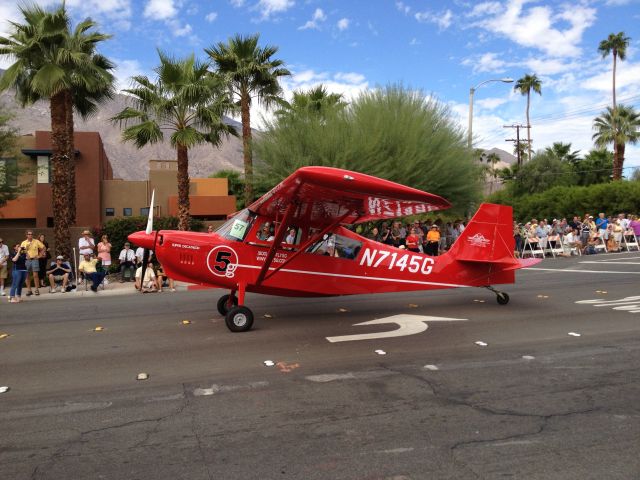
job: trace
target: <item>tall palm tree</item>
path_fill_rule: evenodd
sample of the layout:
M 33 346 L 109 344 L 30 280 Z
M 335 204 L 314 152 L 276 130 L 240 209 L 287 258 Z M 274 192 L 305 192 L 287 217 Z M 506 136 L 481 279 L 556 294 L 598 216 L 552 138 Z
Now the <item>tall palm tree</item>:
M 250 109 L 253 99 L 268 108 L 273 105 L 278 103 L 282 97 L 282 90 L 279 83 L 280 77 L 289 76 L 290 72 L 285 68 L 282 60 L 271 58 L 277 53 L 278 48 L 274 46 L 259 47 L 259 34 L 247 36 L 237 35 L 229 39 L 227 44 L 221 42 L 205 50 L 215 64 L 219 72 L 226 76 L 229 88 L 235 98 L 239 100 L 241 115 L 245 180 L 245 204 L 249 205 L 253 199 L 253 167 L 251 143 L 252 138 L 250 118 Z
M 593 127 L 596 133 L 592 137 L 597 147 L 603 147 L 612 143 L 614 147 L 613 174 L 612 178 L 614 181 L 622 178 L 625 148 L 627 143 L 636 144 L 640 139 L 640 114 L 631 107 L 620 104 L 615 110 L 611 107 L 607 107 L 607 111 L 600 116 L 595 118 Z
M 165 131 L 170 132 L 170 142 L 172 147 L 176 149 L 178 168 L 177 174 L 178 192 L 178 230 L 188 230 L 190 222 L 190 215 L 188 159 L 188 150 L 196 145 L 208 143 L 219 147 L 223 136 L 236 135 L 235 129 L 223 122 L 222 116 L 233 108 L 226 85 L 221 77 L 208 71 L 210 64 L 196 61 L 193 55 L 183 59 L 174 59 L 159 51 L 160 65 L 154 70 L 157 75 L 155 83 L 145 76 L 132 76 L 133 88 L 125 90 L 131 97 L 135 106 L 129 106 L 113 117 L 112 121 L 124 126 L 123 140 L 134 142 L 138 148 L 164 140 Z
M 82 22 L 72 32 L 70 19 L 64 4 L 49 12 L 36 5 L 19 7 L 25 23 L 12 22 L 10 36 L 0 38 L 0 55 L 7 56 L 15 60 L 0 79 L 0 91 L 15 88 L 18 101 L 24 106 L 41 99 L 49 101 L 51 114 L 52 150 L 52 177 L 51 181 L 55 240 L 57 252 L 66 256 L 71 254 L 69 227 L 75 223 L 75 151 L 73 143 L 73 108 L 84 116 L 95 112 L 96 103 L 112 96 L 114 79 L 110 71 L 114 67 L 106 58 L 96 53 L 97 45 L 111 36 L 90 30 L 97 25 L 89 19 Z
M 497 174 L 496 163 L 500 162 L 500 158 L 498 154 L 493 152 L 484 157 L 488 165 L 487 173 L 492 176 L 492 180 L 490 186 L 489 194 L 493 193 L 494 184 L 496 183 L 498 172 Z
M 530 108 L 530 95 L 532 90 L 540 95 L 541 95 L 541 85 L 542 83 L 535 74 L 527 74 L 521 78 L 518 79 L 514 87 L 514 91 L 518 91 L 523 95 L 527 96 L 526 114 L 527 124 L 528 157 L 530 161 L 532 157 L 531 132 L 530 116 L 529 114 Z
M 611 33 L 606 40 L 602 40 L 599 45 L 598 51 L 602 56 L 602 58 L 606 58 L 611 53 L 613 57 L 612 82 L 612 100 L 613 108 L 615 111 L 616 105 L 616 73 L 617 59 L 624 60 L 626 59 L 626 51 L 629 44 L 630 38 L 625 36 L 624 32 L 620 32 L 616 34 Z
M 614 115 L 617 107 L 616 96 L 616 77 L 617 59 L 624 60 L 626 59 L 626 50 L 629 44 L 630 38 L 625 36 L 624 32 L 620 32 L 617 34 L 610 33 L 606 40 L 602 40 L 599 45 L 598 50 L 604 59 L 611 53 L 613 58 L 612 79 L 612 106 Z M 618 146 L 615 142 L 614 145 L 614 159 L 616 156 L 616 150 Z M 615 115 L 612 116 L 613 120 L 615 121 Z

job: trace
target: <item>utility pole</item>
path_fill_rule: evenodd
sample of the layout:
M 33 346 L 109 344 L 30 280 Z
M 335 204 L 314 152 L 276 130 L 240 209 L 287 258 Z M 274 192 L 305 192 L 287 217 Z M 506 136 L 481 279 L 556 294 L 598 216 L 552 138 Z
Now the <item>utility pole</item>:
M 503 125 L 503 128 L 516 128 L 516 139 L 505 139 L 505 141 L 514 142 L 517 159 L 517 166 L 520 167 L 522 166 L 522 154 L 520 146 L 521 142 L 520 137 L 520 129 L 523 128 L 530 128 L 530 127 L 517 124 L 513 125 Z M 524 140 L 522 141 L 527 143 L 528 145 L 528 141 Z

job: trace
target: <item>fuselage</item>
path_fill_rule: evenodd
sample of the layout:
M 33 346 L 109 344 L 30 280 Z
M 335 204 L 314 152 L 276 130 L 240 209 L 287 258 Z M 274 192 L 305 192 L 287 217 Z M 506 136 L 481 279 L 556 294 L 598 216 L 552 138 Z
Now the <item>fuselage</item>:
M 310 245 L 304 246 L 304 235 L 298 244 L 281 243 L 276 248 L 263 279 L 259 278 L 274 242 L 259 239 L 257 233 L 260 222 L 254 222 L 254 226 L 243 240 L 233 240 L 221 235 L 176 231 L 159 231 L 149 235 L 139 232 L 129 238 L 138 244 L 154 249 L 157 258 L 169 276 L 178 280 L 234 290 L 242 282 L 248 291 L 285 296 L 331 296 L 450 288 L 507 283 L 514 283 L 514 270 L 500 270 L 495 264 L 460 262 L 449 253 L 434 257 L 380 243 L 361 236 L 343 227 L 335 227 L 329 234 Z

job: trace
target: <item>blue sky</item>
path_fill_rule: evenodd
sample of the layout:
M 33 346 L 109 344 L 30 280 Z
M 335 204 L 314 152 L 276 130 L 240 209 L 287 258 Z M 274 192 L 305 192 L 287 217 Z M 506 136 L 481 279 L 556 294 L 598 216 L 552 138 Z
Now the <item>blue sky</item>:
M 288 96 L 295 89 L 307 89 L 320 83 L 349 98 L 368 88 L 395 83 L 422 90 L 448 104 L 462 127 L 467 128 L 469 89 L 486 80 L 508 77 L 516 79 L 533 72 L 542 80 L 542 96 L 532 95 L 531 118 L 534 150 L 558 141 L 569 142 L 584 154 L 592 147 L 592 121 L 611 101 L 611 56 L 603 60 L 597 51 L 598 43 L 610 33 L 625 32 L 631 39 L 626 60 L 618 63 L 617 86 L 618 102 L 640 107 L 640 0 L 588 0 L 568 2 L 544 0 L 477 1 L 357 0 L 66 0 L 75 21 L 90 16 L 100 24 L 100 29 L 115 36 L 100 49 L 118 65 L 117 77 L 124 88 L 132 74 L 150 74 L 157 63 L 156 47 L 179 57 L 194 53 L 204 59 L 203 49 L 237 34 L 261 33 L 261 43 L 279 46 L 276 57 L 283 60 L 294 75 L 282 84 Z M 483 85 L 475 92 L 473 129 L 476 147 L 513 149 L 505 140 L 515 133 L 502 125 L 525 123 L 526 100 L 508 84 L 494 82 Z M 6 19 L 19 20 L 16 0 L 0 0 L 0 32 L 7 33 Z M 626 166 L 640 166 L 640 147 L 628 148 Z M 41 6 L 57 5 L 59 0 L 40 0 Z

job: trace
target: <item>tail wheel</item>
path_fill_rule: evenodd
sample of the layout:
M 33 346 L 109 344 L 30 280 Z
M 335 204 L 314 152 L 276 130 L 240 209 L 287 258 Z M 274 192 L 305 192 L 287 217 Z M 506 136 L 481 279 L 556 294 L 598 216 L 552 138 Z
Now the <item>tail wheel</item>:
M 235 295 L 225 294 L 218 300 L 217 304 L 217 308 L 220 314 L 224 316 L 228 313 L 230 309 L 238 305 L 238 299 Z
M 234 306 L 225 314 L 225 322 L 230 331 L 235 332 L 242 332 L 250 330 L 252 327 L 254 319 L 252 311 L 248 308 L 244 306 Z
M 503 292 L 497 292 L 496 297 L 498 304 L 502 305 L 506 305 L 509 301 L 509 297 L 507 293 Z

